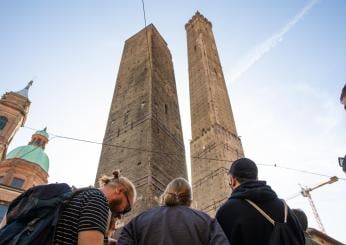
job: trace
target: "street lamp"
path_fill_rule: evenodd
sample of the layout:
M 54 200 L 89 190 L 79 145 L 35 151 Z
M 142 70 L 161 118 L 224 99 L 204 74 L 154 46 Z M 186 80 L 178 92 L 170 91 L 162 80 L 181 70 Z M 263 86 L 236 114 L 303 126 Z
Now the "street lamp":
M 346 83 L 343 88 L 341 93 L 340 100 L 341 104 L 343 104 L 346 111 Z
M 343 170 L 346 174 L 346 155 L 343 157 L 339 157 L 338 159 L 340 167 L 342 167 Z

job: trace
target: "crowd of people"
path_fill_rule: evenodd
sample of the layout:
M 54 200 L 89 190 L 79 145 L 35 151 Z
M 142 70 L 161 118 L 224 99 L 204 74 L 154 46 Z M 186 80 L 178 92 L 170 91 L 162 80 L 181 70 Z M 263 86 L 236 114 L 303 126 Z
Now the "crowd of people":
M 229 186 L 232 191 L 230 197 L 218 210 L 214 219 L 202 211 L 191 208 L 192 200 L 192 193 L 191 186 L 185 178 L 176 178 L 169 183 L 161 197 L 161 205 L 142 212 L 127 223 L 121 230 L 116 241 L 113 237 L 115 229 L 115 222 L 125 214 L 131 211 L 137 199 L 136 187 L 128 178 L 121 176 L 119 171 L 115 171 L 111 177 L 103 176 L 100 180 L 100 188 L 89 188 L 73 196 L 63 209 L 58 222 L 54 237 L 54 244 L 62 245 L 66 244 L 93 245 L 109 244 L 126 245 L 169 245 L 173 244 L 190 245 L 210 245 L 214 244 L 227 245 L 257 245 L 280 244 L 313 244 L 305 232 L 307 225 L 306 215 L 300 210 L 291 210 L 283 200 L 279 199 L 277 195 L 265 181 L 258 180 L 258 170 L 256 164 L 248 158 L 242 158 L 233 162 L 229 170 Z

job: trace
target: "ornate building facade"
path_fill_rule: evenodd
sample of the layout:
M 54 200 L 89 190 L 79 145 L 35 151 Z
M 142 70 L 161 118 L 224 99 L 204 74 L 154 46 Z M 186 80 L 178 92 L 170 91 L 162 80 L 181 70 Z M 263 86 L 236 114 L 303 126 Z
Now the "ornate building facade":
M 13 137 L 19 128 L 25 124 L 31 101 L 28 98 L 28 93 L 29 89 L 33 82 L 31 80 L 27 86 L 23 89 L 17 92 L 8 92 L 4 94 L 0 100 L 0 161 L 5 158 L 7 149 Z
M 223 73 L 212 30 L 212 24 L 203 16 L 198 11 L 185 26 L 187 34 L 188 59 L 189 73 L 190 97 L 192 140 L 190 143 L 192 180 L 194 200 L 194 207 L 206 212 L 211 215 L 215 215 L 217 208 L 229 197 L 230 191 L 227 174 L 231 162 L 244 156 L 241 141 L 237 133 L 234 119 Z
M 49 159 L 44 150 L 48 140 L 49 136 L 45 128 L 44 130 L 40 130 L 33 134 L 32 138 L 28 145 L 18 147 L 9 152 L 5 158 L 0 163 L 0 221 L 1 221 L 6 212 L 9 203 L 24 191 L 35 185 L 46 184 L 48 180 Z M 32 83 L 31 81 L 26 88 L 18 92 L 14 93 L 15 92 L 6 93 L 0 101 L 0 118 L 7 118 L 1 121 L 3 126 L 0 130 L 2 151 L 2 155 L 6 152 L 8 145 L 18 128 L 23 125 L 27 115 L 30 102 L 28 98 L 28 90 Z
M 96 180 L 103 174 L 111 175 L 115 169 L 120 169 L 122 174 L 134 182 L 138 192 L 138 200 L 132 212 L 127 216 L 125 220 L 130 218 L 151 207 L 158 205 L 158 199 L 169 182 L 176 177 L 187 177 L 184 146 L 172 58 L 166 43 L 155 27 L 151 24 L 127 40 L 123 52 L 105 134 L 97 173 Z

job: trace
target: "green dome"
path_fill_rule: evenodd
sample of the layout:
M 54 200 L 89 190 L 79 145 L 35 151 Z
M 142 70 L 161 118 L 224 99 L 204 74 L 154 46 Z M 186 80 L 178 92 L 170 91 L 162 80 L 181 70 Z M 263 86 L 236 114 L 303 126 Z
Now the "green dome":
M 37 134 L 38 134 L 43 136 L 47 138 L 48 139 L 49 139 L 49 135 L 46 131 L 46 129 L 42 129 L 44 130 L 39 130 L 34 133 Z
M 27 145 L 25 146 L 21 146 L 16 148 L 7 154 L 6 159 L 8 159 L 19 158 L 36 164 L 40 166 L 47 172 L 48 172 L 49 166 L 49 159 L 47 155 L 43 150 L 42 148 L 34 145 Z

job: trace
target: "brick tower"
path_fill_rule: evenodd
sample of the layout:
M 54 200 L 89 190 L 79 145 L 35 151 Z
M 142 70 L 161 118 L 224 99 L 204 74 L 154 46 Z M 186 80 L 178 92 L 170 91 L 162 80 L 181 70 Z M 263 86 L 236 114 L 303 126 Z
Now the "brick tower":
M 227 172 L 230 166 L 230 162 L 244 156 L 240 138 L 238 137 L 228 94 L 212 30 L 212 24 L 203 16 L 198 11 L 185 26 L 187 34 L 188 57 L 189 71 L 190 101 L 191 115 L 192 139 L 190 144 L 191 152 L 191 160 L 194 207 L 206 212 L 214 216 L 217 208 L 228 198 L 230 192 L 228 181 Z
M 31 102 L 28 98 L 28 91 L 33 82 L 31 80 L 27 86 L 23 89 L 17 92 L 8 92 L 4 94 L 0 100 L 0 161 L 4 159 L 6 155 L 6 153 L 8 146 L 19 127 L 23 126 L 26 119 L 29 108 Z
M 125 43 L 110 111 L 105 134 L 97 173 L 96 180 L 103 174 L 111 175 L 114 169 L 120 169 L 122 174 L 134 182 L 138 192 L 138 200 L 132 212 L 126 218 L 130 218 L 142 211 L 157 205 L 158 198 L 162 193 L 166 186 L 174 177 L 187 177 L 184 146 L 175 81 L 172 58 L 166 43 L 154 26 L 152 24 L 127 40 Z

